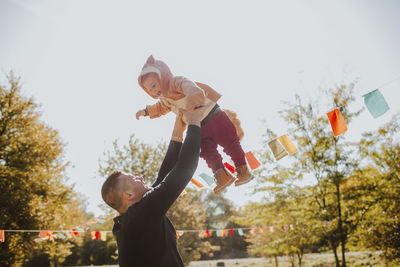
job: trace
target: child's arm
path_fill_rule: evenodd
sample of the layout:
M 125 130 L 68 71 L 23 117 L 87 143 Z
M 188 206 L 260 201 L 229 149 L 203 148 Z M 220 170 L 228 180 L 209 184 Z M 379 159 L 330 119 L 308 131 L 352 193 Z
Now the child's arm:
M 181 91 L 187 98 L 186 106 L 186 110 L 194 110 L 195 107 L 203 106 L 206 102 L 206 98 L 205 91 L 194 83 L 194 82 L 188 79 L 183 77 L 178 77 L 180 78 L 176 79 L 175 84 L 177 91 Z
M 145 109 L 137 111 L 136 116 L 137 120 L 138 119 L 142 116 L 149 116 L 150 118 L 151 119 L 159 117 L 166 114 L 171 111 L 171 109 L 160 101 L 159 100 L 156 104 L 152 105 L 148 105 Z

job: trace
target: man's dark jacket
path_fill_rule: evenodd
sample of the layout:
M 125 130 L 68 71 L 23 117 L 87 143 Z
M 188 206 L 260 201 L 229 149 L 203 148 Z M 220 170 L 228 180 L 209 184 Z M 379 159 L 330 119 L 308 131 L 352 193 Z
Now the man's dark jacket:
M 173 141 L 170 142 L 167 153 L 160 168 L 157 179 L 153 186 L 154 189 L 146 193 L 141 200 L 128 208 L 127 212 L 115 218 L 114 223 L 113 232 L 116 236 L 118 248 L 119 264 L 123 267 L 173 267 L 184 266 L 182 259 L 177 248 L 176 230 L 171 222 L 165 214 L 170 207 L 179 196 L 190 180 L 194 173 L 197 167 L 199 157 L 201 136 L 201 128 L 194 125 L 189 125 L 184 143 Z

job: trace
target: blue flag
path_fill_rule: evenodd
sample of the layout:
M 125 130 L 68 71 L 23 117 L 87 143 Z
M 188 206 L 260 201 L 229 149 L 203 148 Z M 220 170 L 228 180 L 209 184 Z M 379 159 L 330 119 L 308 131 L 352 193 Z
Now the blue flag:
M 364 102 L 369 111 L 374 118 L 376 118 L 382 115 L 388 111 L 389 107 L 386 101 L 383 96 L 378 89 L 375 90 L 363 96 L 364 98 Z
M 204 173 L 203 173 L 199 175 L 210 187 L 214 182 L 214 178 Z

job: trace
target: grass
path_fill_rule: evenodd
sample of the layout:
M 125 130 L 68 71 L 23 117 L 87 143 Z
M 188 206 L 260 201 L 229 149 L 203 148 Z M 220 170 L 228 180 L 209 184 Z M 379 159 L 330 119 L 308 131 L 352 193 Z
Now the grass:
M 223 260 L 205 261 L 191 262 L 188 267 L 212 267 L 217 266 L 217 262 L 224 262 L 225 267 L 275 267 L 274 260 L 271 258 L 267 259 L 259 258 L 250 258 L 246 259 L 229 259 Z M 383 267 L 384 265 L 381 261 L 378 253 L 358 252 L 351 253 L 346 253 L 346 262 L 348 267 L 365 267 L 370 266 L 379 267 Z M 335 260 L 333 254 L 306 254 L 303 259 L 302 266 L 307 267 L 335 267 Z M 288 257 L 279 257 L 279 267 L 293 267 Z M 298 266 L 297 261 L 295 261 L 295 266 Z

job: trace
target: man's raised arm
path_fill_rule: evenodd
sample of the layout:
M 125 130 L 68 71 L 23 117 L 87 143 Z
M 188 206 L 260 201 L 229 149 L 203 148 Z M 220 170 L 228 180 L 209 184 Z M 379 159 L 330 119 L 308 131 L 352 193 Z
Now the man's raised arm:
M 189 124 L 185 140 L 180 150 L 176 164 L 168 174 L 157 186 L 142 199 L 143 204 L 152 206 L 148 208 L 157 214 L 165 214 L 168 209 L 179 196 L 190 180 L 196 170 L 199 158 L 201 139 L 201 134 L 200 121 L 202 110 L 200 109 L 194 112 L 184 112 L 184 114 L 187 118 Z

